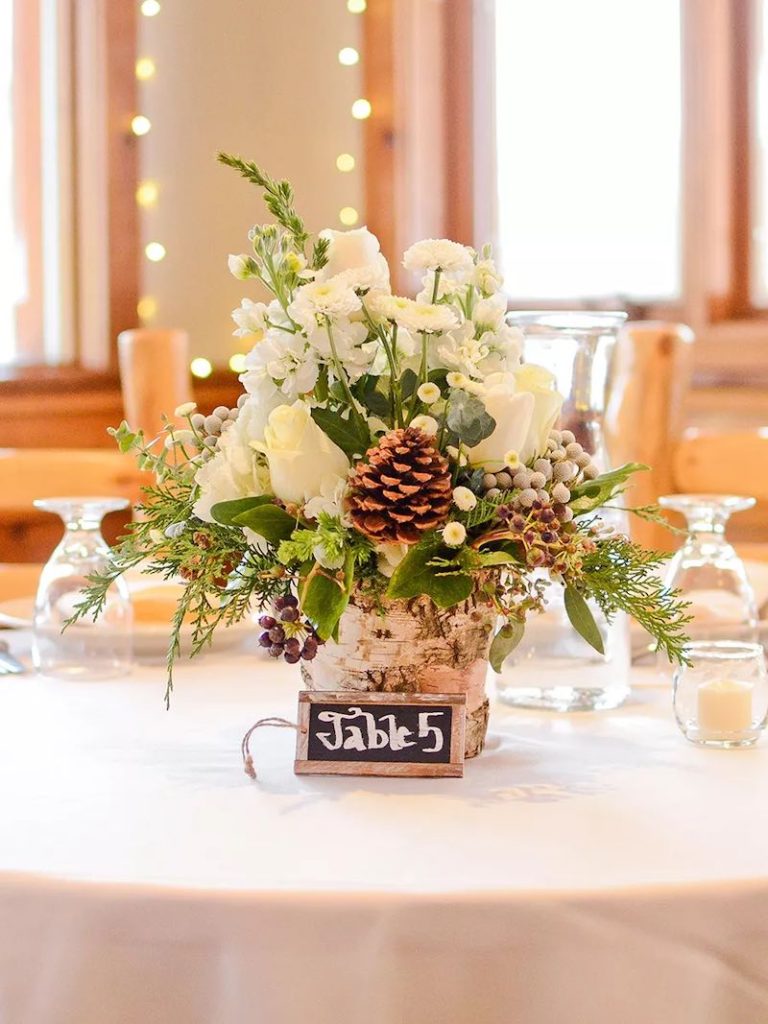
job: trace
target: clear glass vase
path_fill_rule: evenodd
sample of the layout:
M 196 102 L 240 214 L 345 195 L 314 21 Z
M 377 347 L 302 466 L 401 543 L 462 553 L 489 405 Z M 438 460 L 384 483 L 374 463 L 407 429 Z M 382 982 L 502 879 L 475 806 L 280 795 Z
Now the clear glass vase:
M 94 498 L 54 498 L 35 501 L 35 506 L 41 510 L 58 514 L 65 523 L 64 536 L 42 570 L 35 601 L 33 641 L 33 661 L 39 673 L 50 676 L 78 679 L 102 679 L 127 674 L 132 667 L 132 608 L 127 584 L 121 575 L 114 581 L 107 592 L 104 608 L 95 621 L 86 617 L 64 629 L 65 624 L 82 598 L 82 591 L 90 574 L 106 567 L 110 551 L 101 533 L 101 523 L 105 514 L 125 508 L 129 503 L 126 499 Z
M 497 679 L 497 693 L 501 701 L 509 705 L 562 711 L 610 709 L 618 706 L 628 697 L 631 654 L 628 617 L 620 613 L 609 624 L 594 602 L 590 606 L 602 637 L 605 654 L 598 653 L 575 632 L 565 612 L 562 587 L 553 583 L 547 590 L 546 612 L 530 617 L 522 641 L 505 662 Z M 544 367 L 553 373 L 564 402 L 558 428 L 570 430 L 603 471 L 612 467 L 606 449 L 603 424 L 613 346 L 627 314 L 619 312 L 525 312 L 510 314 L 509 322 L 524 332 L 524 360 Z M 626 515 L 620 508 L 602 511 L 601 520 L 623 532 L 627 531 Z
M 688 532 L 685 541 L 668 565 L 665 581 L 671 588 L 679 589 L 690 604 L 691 621 L 685 630 L 692 641 L 739 641 L 745 643 L 756 643 L 758 639 L 758 615 L 755 597 L 742 562 L 725 536 L 726 525 L 731 514 L 751 508 L 756 503 L 754 498 L 745 496 L 702 494 L 663 495 L 659 500 L 662 507 L 679 512 L 686 518 Z M 669 675 L 670 667 L 665 660 L 661 665 Z

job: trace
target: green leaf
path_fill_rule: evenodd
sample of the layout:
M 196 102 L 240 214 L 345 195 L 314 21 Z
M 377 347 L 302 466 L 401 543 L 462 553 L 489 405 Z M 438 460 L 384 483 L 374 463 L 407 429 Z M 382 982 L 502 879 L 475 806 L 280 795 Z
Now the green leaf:
M 345 561 L 343 573 L 334 573 L 315 564 L 299 586 L 299 598 L 301 609 L 314 625 L 321 639 L 337 638 L 339 621 L 348 604 L 354 578 L 354 558 L 350 551 Z
M 363 386 L 356 390 L 356 396 L 369 412 L 376 416 L 383 417 L 388 415 L 391 411 L 391 406 L 390 399 L 383 393 L 377 389 L 378 377 L 368 375 L 365 379 Z
M 439 544 L 434 539 L 413 546 L 395 570 L 387 590 L 387 596 L 394 599 L 406 599 L 424 594 L 430 597 L 437 606 L 443 608 L 451 607 L 468 598 L 472 592 L 474 584 L 473 578 L 470 574 L 459 571 L 446 573 L 444 566 L 430 564 L 438 552 Z
M 481 400 L 465 391 L 453 389 L 447 407 L 446 423 L 449 430 L 465 445 L 470 448 L 475 446 L 492 434 L 496 426 L 496 422 L 487 412 Z
M 269 494 L 260 496 L 253 496 L 216 503 L 211 507 L 211 514 L 217 523 L 227 526 L 236 526 L 235 517 L 253 508 L 272 503 L 274 499 Z
M 623 485 L 636 472 L 649 470 L 648 465 L 637 463 L 628 463 L 622 466 L 583 483 L 572 489 L 570 505 L 575 515 L 582 515 L 593 511 L 605 504 L 614 496 L 624 489 Z
M 371 445 L 370 433 L 362 420 L 356 418 L 344 419 L 337 413 L 331 410 L 322 408 L 314 408 L 311 412 L 312 418 L 328 437 L 351 458 L 357 455 L 363 455 Z
M 571 586 L 565 588 L 564 599 L 565 609 L 571 623 L 576 631 L 600 654 L 605 653 L 602 637 L 591 610 L 587 602 L 581 594 Z
M 295 519 L 282 508 L 273 504 L 265 504 L 252 508 L 234 517 L 232 521 L 236 525 L 249 528 L 266 539 L 269 544 L 278 547 L 281 542 L 290 538 L 297 524 Z
M 444 368 L 438 368 L 429 372 L 428 377 L 429 382 L 437 384 L 441 391 L 445 391 L 447 387 L 447 375 L 449 371 Z
M 505 624 L 494 637 L 489 652 L 489 659 L 494 672 L 501 673 L 503 663 L 512 651 L 518 645 L 524 634 L 525 628 L 524 623 L 513 621 Z
M 399 382 L 401 398 L 405 399 L 410 398 L 418 386 L 419 378 L 413 369 L 407 368 L 401 376 Z
M 519 561 L 514 555 L 509 552 L 501 550 L 493 550 L 495 551 L 484 552 L 479 554 L 480 564 L 484 567 L 498 566 Z

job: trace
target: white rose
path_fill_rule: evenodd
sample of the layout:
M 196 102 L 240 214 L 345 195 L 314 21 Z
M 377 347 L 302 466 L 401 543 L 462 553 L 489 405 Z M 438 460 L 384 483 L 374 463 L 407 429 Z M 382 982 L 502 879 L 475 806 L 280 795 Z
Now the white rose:
M 300 504 L 327 491 L 330 481 L 345 478 L 349 467 L 347 456 L 317 425 L 311 417 L 309 407 L 300 400 L 290 405 L 280 405 L 270 413 L 264 433 L 264 442 L 258 446 L 266 453 L 273 494 L 282 501 Z
M 322 281 L 344 271 L 379 264 L 380 243 L 376 236 L 365 227 L 344 231 L 326 229 L 320 232 L 320 238 L 328 239 L 330 243 L 327 252 L 328 263 L 316 274 L 315 280 Z
M 556 390 L 554 375 L 544 368 L 533 364 L 523 364 L 514 373 L 518 390 L 532 395 L 534 402 L 534 408 L 527 436 L 523 445 L 510 444 L 508 448 L 514 448 L 519 452 L 521 461 L 527 463 L 546 451 L 548 437 L 560 414 L 564 397 Z
M 519 391 L 514 373 L 497 373 L 489 376 L 480 388 L 480 396 L 487 411 L 497 424 L 491 435 L 469 450 L 470 463 L 475 466 L 482 466 L 492 473 L 504 467 L 504 455 L 512 449 L 521 451 L 528 437 L 535 406 L 534 396 L 527 391 Z
M 268 493 L 269 489 L 269 479 L 264 469 L 259 467 L 256 454 L 251 443 L 260 438 L 269 412 L 267 404 L 252 399 L 243 406 L 237 419 L 220 437 L 215 455 L 196 472 L 195 481 L 201 490 L 192 510 L 196 516 L 206 522 L 213 522 L 212 507 L 219 502 Z

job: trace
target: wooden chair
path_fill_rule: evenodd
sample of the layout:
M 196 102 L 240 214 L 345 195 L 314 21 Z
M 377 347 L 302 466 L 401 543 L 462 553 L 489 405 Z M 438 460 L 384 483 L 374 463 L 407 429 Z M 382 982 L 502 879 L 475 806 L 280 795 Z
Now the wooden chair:
M 148 476 L 137 469 L 132 458 L 114 449 L 0 449 L 0 562 L 44 562 L 62 534 L 61 523 L 51 514 L 38 511 L 32 505 L 35 498 L 97 495 L 125 497 L 133 504 L 139 499 L 141 486 L 148 481 Z M 131 518 L 131 509 L 106 517 L 104 532 L 108 540 L 114 540 Z
M 118 338 L 119 367 L 125 418 L 134 429 L 141 428 L 150 438 L 161 429 L 163 416 L 173 420 L 175 407 L 192 400 L 192 388 L 189 370 L 189 337 L 183 330 L 161 330 L 135 329 L 121 332 Z

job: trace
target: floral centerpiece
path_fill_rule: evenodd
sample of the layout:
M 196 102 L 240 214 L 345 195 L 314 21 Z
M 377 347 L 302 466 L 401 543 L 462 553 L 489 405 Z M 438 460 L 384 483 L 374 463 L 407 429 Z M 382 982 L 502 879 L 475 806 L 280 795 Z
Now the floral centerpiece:
M 177 409 L 160 438 L 147 438 L 124 423 L 112 432 L 122 450 L 135 452 L 142 467 L 155 473 L 139 518 L 113 553 L 110 570 L 93 578 L 77 614 L 98 613 L 112 578 L 132 567 L 186 581 L 170 637 L 169 679 L 183 621 L 193 623 L 193 653 L 209 643 L 215 631 L 260 609 L 261 645 L 269 656 L 301 664 L 305 685 L 315 688 L 466 691 L 468 756 L 481 750 L 487 718 L 484 685 L 488 656 L 497 667 L 521 638 L 527 617 L 543 608 L 548 586 L 565 587 L 565 607 L 575 630 L 600 651 L 601 637 L 589 606 L 632 614 L 673 660 L 683 656 L 685 609 L 654 572 L 662 558 L 601 527 L 595 513 L 621 492 L 638 464 L 602 473 L 571 433 L 555 429 L 562 401 L 547 370 L 521 362 L 521 335 L 505 323 L 506 301 L 492 256 L 445 239 L 417 242 L 404 253 L 403 267 L 422 283 L 415 299 L 392 294 L 388 264 L 371 232 L 325 230 L 312 240 L 294 206 L 292 188 L 252 164 L 224 154 L 219 158 L 261 188 L 275 222 L 250 229 L 251 253 L 229 257 L 230 271 L 243 282 L 257 282 L 272 294 L 268 303 L 245 297 L 233 314 L 237 334 L 253 343 L 241 379 L 245 390 L 234 409 L 219 407 L 206 416 L 192 404 Z

